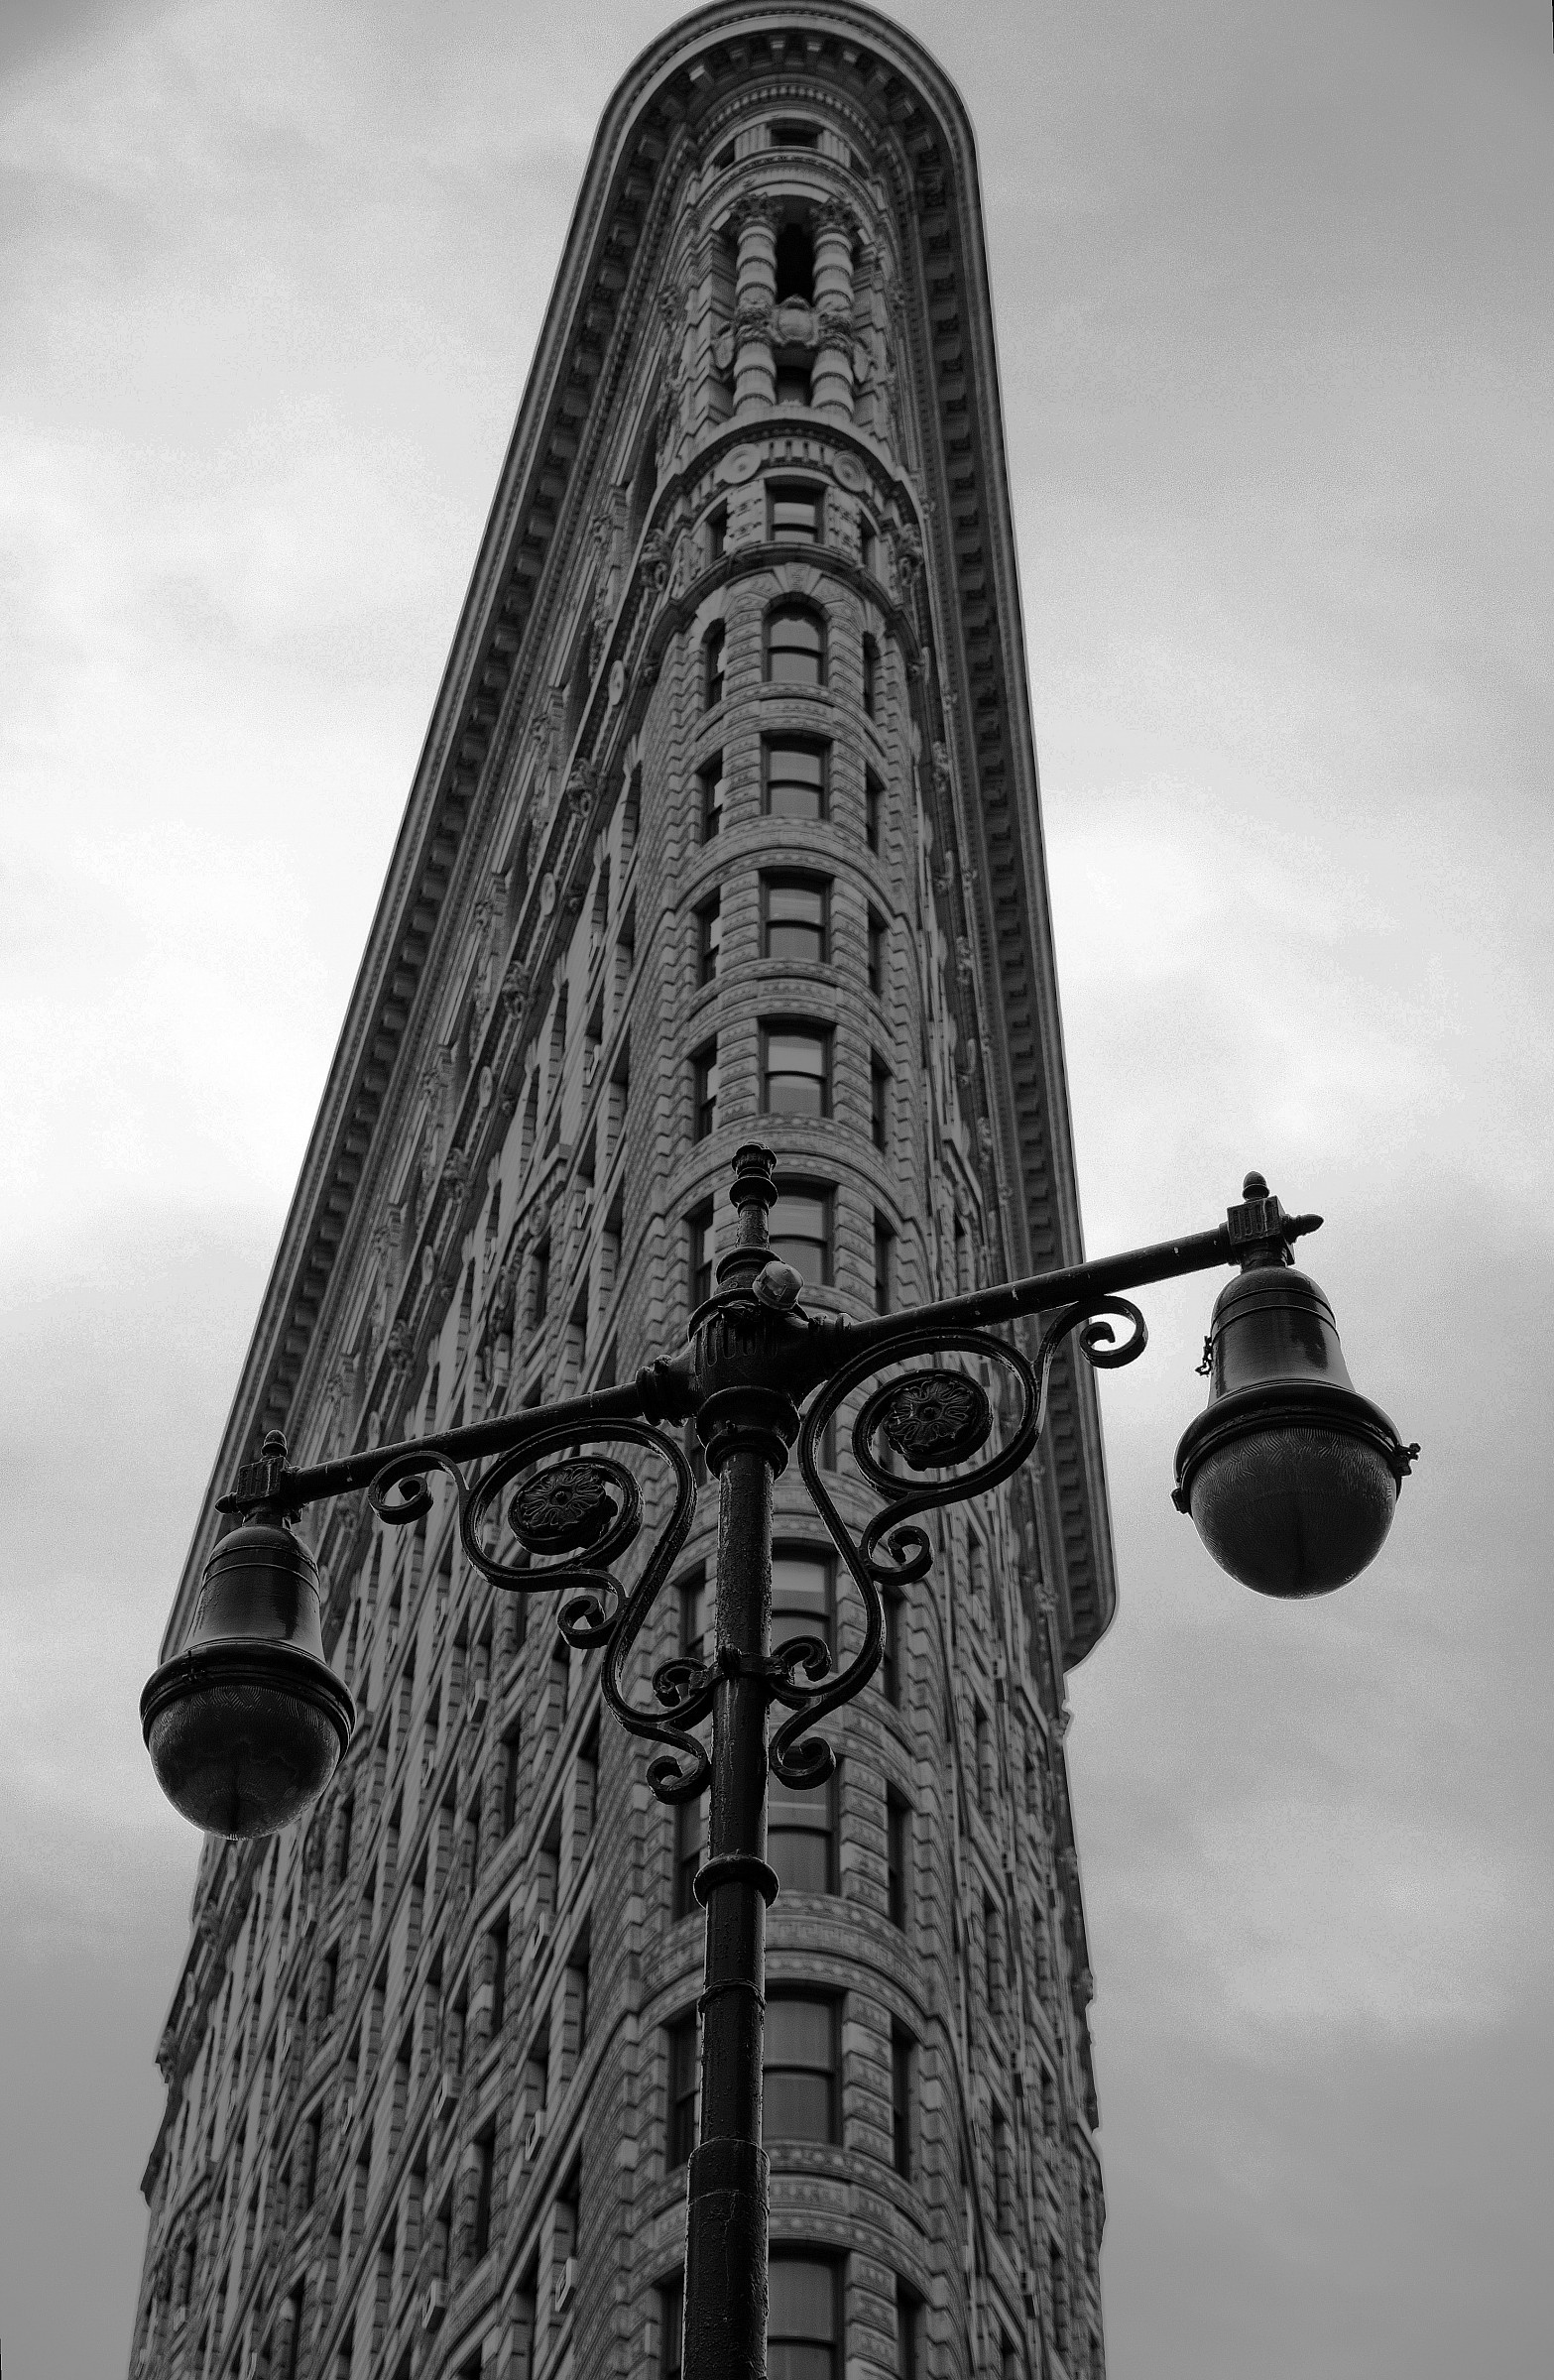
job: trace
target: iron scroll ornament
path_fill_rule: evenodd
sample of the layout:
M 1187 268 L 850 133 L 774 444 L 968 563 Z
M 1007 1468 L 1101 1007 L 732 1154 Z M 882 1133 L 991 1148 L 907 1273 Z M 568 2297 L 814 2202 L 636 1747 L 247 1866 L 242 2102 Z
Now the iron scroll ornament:
M 1050 1369 L 1062 1340 L 1078 1326 L 1080 1352 L 1094 1368 L 1116 1368 L 1137 1360 L 1148 1342 L 1141 1312 L 1128 1300 L 1111 1296 L 1063 1309 L 1047 1327 L 1033 1364 L 1011 1343 L 981 1331 L 906 1333 L 884 1353 L 875 1347 L 831 1375 L 805 1412 L 798 1442 L 799 1466 L 806 1488 L 853 1579 L 865 1610 L 865 1638 L 860 1652 L 842 1673 L 828 1678 L 829 1649 L 820 1637 L 795 1637 L 773 1649 L 772 1697 L 793 1713 L 774 1733 L 770 1757 L 773 1773 L 790 1789 L 818 1787 L 835 1772 L 835 1755 L 826 1740 L 810 1731 L 823 1716 L 856 1697 L 880 1664 L 884 1642 L 884 1591 L 901 1591 L 926 1577 L 933 1560 L 932 1542 L 916 1515 L 977 1497 L 1006 1481 L 1028 1459 L 1045 1423 Z M 852 1447 L 860 1472 L 886 1502 L 856 1540 L 823 1484 L 817 1456 L 821 1433 L 850 1394 L 886 1364 L 956 1353 L 981 1358 L 1014 1381 L 1020 1401 L 1015 1424 L 1002 1447 L 986 1461 L 974 1463 L 993 1434 L 994 1412 L 985 1388 L 966 1371 L 932 1368 L 890 1378 L 865 1399 L 853 1424 Z M 956 1476 L 911 1483 L 885 1469 L 873 1450 L 880 1435 L 914 1473 L 953 1471 Z M 1127 1322 L 1130 1334 L 1115 1345 L 1109 1315 Z
M 689 1728 L 711 1709 L 716 1675 L 680 1661 L 661 1665 L 652 1681 L 666 1716 L 645 1709 L 631 1698 L 625 1672 L 644 1626 L 688 1535 L 696 1498 L 695 1481 L 683 1452 L 670 1438 L 645 1422 L 616 1418 L 592 1425 L 574 1420 L 540 1429 L 468 1484 L 454 1462 L 437 1452 L 416 1451 L 391 1460 L 373 1478 L 368 1490 L 371 1509 L 388 1526 L 414 1524 L 432 1508 L 426 1475 L 434 1470 L 451 1479 L 457 1501 L 460 1546 L 468 1562 L 499 1589 L 526 1595 L 566 1594 L 555 1623 L 562 1639 L 574 1649 L 604 1651 L 602 1691 L 626 1730 L 665 1747 L 649 1765 L 648 1778 L 658 1800 L 677 1801 L 699 1795 L 710 1778 L 710 1756 Z M 624 1587 L 614 1570 L 643 1532 L 643 1488 L 620 1460 L 579 1452 L 591 1440 L 640 1445 L 668 1464 L 676 1498 L 633 1588 Z M 498 1561 L 480 1541 L 505 1492 L 525 1472 L 533 1475 L 512 1494 L 505 1517 L 525 1552 L 549 1559 L 524 1566 Z M 566 1459 L 536 1470 L 558 1453 Z

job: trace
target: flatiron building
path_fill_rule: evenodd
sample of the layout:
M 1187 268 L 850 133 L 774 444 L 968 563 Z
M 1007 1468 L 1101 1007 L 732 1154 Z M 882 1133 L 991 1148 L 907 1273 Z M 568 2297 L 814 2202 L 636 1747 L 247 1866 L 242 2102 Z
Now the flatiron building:
M 748 1138 L 777 1152 L 773 1238 L 816 1310 L 863 1316 L 1079 1257 L 1080 1233 L 975 148 L 957 92 L 914 40 L 862 6 L 725 4 L 672 27 L 631 67 L 604 115 L 365 954 L 163 1649 L 182 1641 L 230 1475 L 278 1425 L 302 1463 L 604 1385 L 678 1344 L 729 1228 L 730 1156 Z M 257 1845 L 207 1840 L 159 2060 L 169 2094 L 143 2183 L 151 2214 L 130 2370 L 177 2379 L 666 2380 L 678 2371 L 684 2168 L 696 2127 L 700 1813 L 661 1807 L 545 1599 L 496 1592 L 461 1559 L 446 1482 L 418 1525 L 387 1528 L 362 1496 L 315 1508 L 304 1524 L 323 1570 L 326 1642 L 360 1709 L 354 1744 L 310 1819 Z M 772 2156 L 772 2380 L 1100 2376 L 1102 2189 L 1087 2013 L 1091 1990 L 1064 1749 L 1064 1675 L 1108 1626 L 1115 1596 L 1099 1418 L 1087 1367 L 1059 1359 L 1038 1459 L 995 1495 L 937 1516 L 931 1574 L 893 1605 L 880 1676 L 829 1727 L 840 1769 L 820 1792 L 771 1791 L 766 2138 Z M 861 1641 L 859 1605 L 793 1467 L 776 1485 L 774 1636 L 820 1633 L 843 1661 Z M 682 1562 L 658 1602 L 641 1674 L 702 1642 L 717 1511 L 704 1491 Z M 874 1510 L 844 1427 L 824 1456 L 855 1526 Z

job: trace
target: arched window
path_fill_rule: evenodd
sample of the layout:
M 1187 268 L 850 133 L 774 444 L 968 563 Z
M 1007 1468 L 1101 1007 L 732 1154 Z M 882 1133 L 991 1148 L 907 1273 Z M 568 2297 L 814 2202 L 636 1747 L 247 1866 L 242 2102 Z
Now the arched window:
M 862 701 L 866 715 L 873 719 L 878 716 L 879 678 L 880 658 L 878 646 L 874 637 L 865 635 L 862 647 Z
M 808 688 L 823 686 L 826 678 L 825 621 L 807 604 L 792 602 L 776 606 L 767 617 L 766 676 L 770 682 Z
M 717 706 L 723 700 L 725 632 L 723 622 L 717 621 L 708 628 L 702 642 L 703 665 L 703 707 L 709 709 Z
M 813 303 L 813 246 L 808 228 L 800 223 L 788 223 L 778 232 L 776 243 L 776 299 L 778 304 L 790 298 Z

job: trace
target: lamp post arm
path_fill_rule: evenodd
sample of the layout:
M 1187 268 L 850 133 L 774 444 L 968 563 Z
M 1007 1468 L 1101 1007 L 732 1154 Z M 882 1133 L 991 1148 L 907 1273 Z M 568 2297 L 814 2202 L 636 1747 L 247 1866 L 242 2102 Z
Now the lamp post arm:
M 685 1419 L 693 1409 L 688 1361 L 684 1357 L 648 1364 L 631 1380 L 579 1397 L 529 1408 L 452 1430 L 364 1449 L 329 1463 L 292 1471 L 283 1456 L 268 1454 L 239 1469 L 232 1491 L 218 1501 L 219 1511 L 243 1513 L 269 1504 L 290 1511 L 370 1485 L 378 1474 L 417 1456 L 439 1457 L 453 1463 L 510 1453 L 528 1440 L 575 1424 L 580 1430 L 606 1422 L 644 1418 L 651 1422 Z
M 1320 1226 L 1321 1217 L 1285 1215 L 1276 1199 L 1263 1198 L 1230 1210 L 1227 1222 L 1213 1231 L 1182 1237 L 855 1324 L 845 1324 L 827 1335 L 834 1351 L 827 1372 L 872 1351 L 886 1356 L 894 1343 L 919 1340 L 927 1333 L 981 1329 L 1068 1306 L 1084 1308 L 1095 1301 L 1135 1287 L 1255 1257 L 1286 1263 L 1291 1240 Z

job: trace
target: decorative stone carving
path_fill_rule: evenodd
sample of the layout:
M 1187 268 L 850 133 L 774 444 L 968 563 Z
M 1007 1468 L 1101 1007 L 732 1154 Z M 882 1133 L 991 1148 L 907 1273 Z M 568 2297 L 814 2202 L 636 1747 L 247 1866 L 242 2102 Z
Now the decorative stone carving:
M 661 596 L 667 587 L 671 566 L 673 543 L 671 536 L 660 529 L 653 534 L 645 542 L 642 555 L 642 567 L 645 581 L 655 596 Z
M 516 958 L 509 962 L 502 981 L 500 997 L 510 1021 L 516 1022 L 522 1015 L 527 1003 L 530 986 L 530 970 Z

